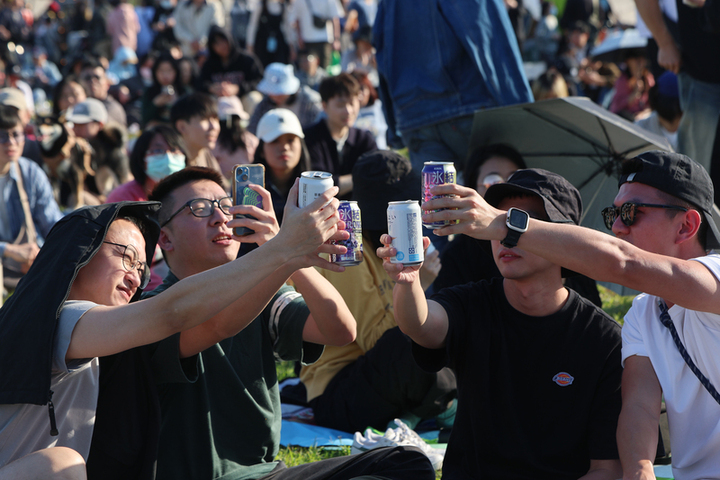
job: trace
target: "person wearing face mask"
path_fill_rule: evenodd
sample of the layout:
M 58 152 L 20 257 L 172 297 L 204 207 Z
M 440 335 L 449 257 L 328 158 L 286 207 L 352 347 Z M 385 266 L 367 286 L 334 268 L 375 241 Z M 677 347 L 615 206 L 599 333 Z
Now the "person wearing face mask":
M 172 128 L 164 125 L 158 125 L 145 131 L 137 140 L 130 157 L 130 167 L 134 180 L 125 183 L 116 188 L 108 195 L 107 202 L 132 201 L 147 201 L 150 193 L 157 183 L 168 175 L 185 168 L 186 164 L 187 151 L 182 137 Z M 162 279 L 167 272 L 167 267 L 163 260 L 162 254 L 158 246 L 151 265 L 151 280 L 148 288 L 154 288 L 162 283 Z

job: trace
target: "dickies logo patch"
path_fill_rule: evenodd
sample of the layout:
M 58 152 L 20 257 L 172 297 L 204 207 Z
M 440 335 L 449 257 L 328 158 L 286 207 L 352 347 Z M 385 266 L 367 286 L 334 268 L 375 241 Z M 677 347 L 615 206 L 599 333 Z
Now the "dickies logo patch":
M 572 384 L 574 380 L 574 377 L 569 374 L 565 372 L 560 372 L 553 377 L 553 381 L 560 386 L 564 387 Z

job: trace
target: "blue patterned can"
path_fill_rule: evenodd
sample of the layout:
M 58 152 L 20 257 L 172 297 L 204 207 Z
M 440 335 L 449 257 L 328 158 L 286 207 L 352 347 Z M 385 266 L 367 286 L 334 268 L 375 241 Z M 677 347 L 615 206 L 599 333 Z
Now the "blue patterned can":
M 423 203 L 439 197 L 431 195 L 430 190 L 434 185 L 451 184 L 456 184 L 456 170 L 452 162 L 425 162 L 422 172 L 422 181 Z M 431 223 L 423 223 L 424 226 L 431 229 L 437 229 L 453 223 L 449 221 L 440 221 Z
M 347 252 L 341 255 L 337 254 L 330 255 L 330 262 L 343 266 L 355 266 L 359 264 L 363 261 L 363 247 L 362 234 L 361 213 L 358 205 L 356 201 L 341 201 L 338 210 L 340 218 L 346 225 L 345 230 L 349 232 L 350 236 L 349 240 L 332 242 L 335 244 L 343 245 L 347 248 Z
M 421 210 L 418 201 L 408 200 L 408 201 L 389 202 L 387 211 L 388 225 L 388 233 L 392 238 L 392 245 L 397 251 L 395 256 L 391 258 L 391 263 L 401 263 L 406 266 L 420 265 L 424 260 L 422 229 Z

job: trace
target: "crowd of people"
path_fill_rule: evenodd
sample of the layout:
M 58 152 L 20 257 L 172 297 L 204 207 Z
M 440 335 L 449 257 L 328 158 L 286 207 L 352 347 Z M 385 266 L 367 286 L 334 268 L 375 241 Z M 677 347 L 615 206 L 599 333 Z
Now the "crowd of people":
M 720 400 L 717 361 L 720 278 L 715 179 L 720 177 L 720 18 L 719 0 L 637 0 L 638 26 L 623 25 L 605 0 L 563 2 L 520 0 L 149 0 L 54 1 L 43 7 L 5 0 L 0 18 L 0 480 L 23 479 L 433 479 L 440 468 L 445 479 L 510 478 L 654 478 L 653 462 L 670 458 L 676 479 L 720 478 Z M 579 226 L 584 211 L 579 190 L 557 173 L 533 167 L 514 147 L 496 143 L 469 147 L 477 110 L 580 95 L 667 141 L 668 151 L 649 151 L 623 161 L 615 201 L 601 212 L 610 235 Z M 355 434 L 352 454 L 289 468 L 278 459 L 283 399 L 312 409 L 314 424 Z M 386 217 L 389 202 L 422 199 L 422 168 L 427 161 L 454 162 L 458 183 L 434 186 L 422 214 L 422 223 L 445 222 L 442 228 L 424 228 L 422 265 L 398 264 Z M 622 327 L 603 311 L 596 280 L 640 290 Z M 257 205 L 234 204 L 235 165 L 261 164 L 265 183 L 249 185 Z M 302 172 L 329 172 L 334 186 L 302 208 L 298 204 Z M 449 433 L 447 455 L 428 447 L 414 430 L 425 424 Z M 362 238 L 353 239 L 339 203 L 356 202 L 361 212 Z M 298 382 L 280 392 L 275 362 L 295 362 Z M 349 267 L 329 261 L 350 248 L 362 249 L 363 262 Z M 668 411 L 671 458 L 659 434 L 661 407 Z M 626 34 L 637 42 L 594 54 L 603 43 Z

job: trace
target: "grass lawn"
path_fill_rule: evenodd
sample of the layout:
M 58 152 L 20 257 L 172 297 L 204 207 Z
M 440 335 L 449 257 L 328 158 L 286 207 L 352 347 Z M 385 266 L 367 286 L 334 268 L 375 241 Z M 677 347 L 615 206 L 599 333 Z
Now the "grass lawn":
M 318 461 L 324 459 L 350 454 L 350 447 L 345 447 L 338 449 L 308 448 L 291 447 L 287 448 L 281 447 L 277 459 L 282 460 L 289 466 L 293 466 Z M 620 296 L 609 290 L 600 286 L 599 288 L 604 310 L 617 321 L 621 324 L 623 323 L 623 317 L 631 305 L 633 297 L 627 296 Z M 278 363 L 278 375 L 280 380 L 294 375 L 293 366 L 290 362 Z M 440 479 L 441 475 L 441 471 L 436 472 L 436 478 Z

